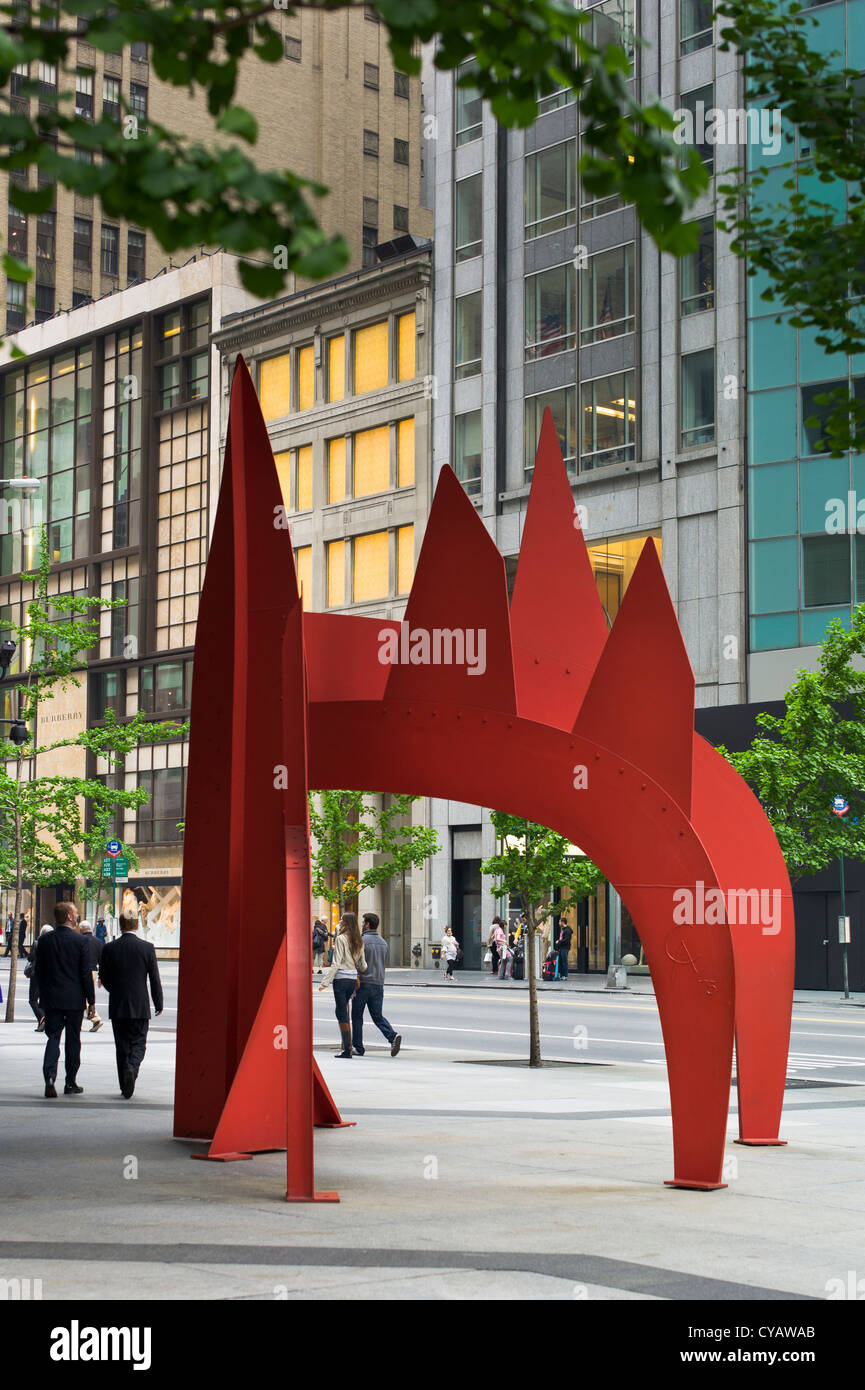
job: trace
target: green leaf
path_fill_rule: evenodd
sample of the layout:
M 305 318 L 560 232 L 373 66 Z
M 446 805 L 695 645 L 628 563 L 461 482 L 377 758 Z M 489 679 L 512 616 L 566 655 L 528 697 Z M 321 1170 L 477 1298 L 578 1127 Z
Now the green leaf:
M 229 106 L 221 115 L 216 123 L 218 129 L 227 134 L 235 134 L 251 144 L 256 143 L 258 136 L 258 122 L 252 113 L 246 109 L 239 106 Z

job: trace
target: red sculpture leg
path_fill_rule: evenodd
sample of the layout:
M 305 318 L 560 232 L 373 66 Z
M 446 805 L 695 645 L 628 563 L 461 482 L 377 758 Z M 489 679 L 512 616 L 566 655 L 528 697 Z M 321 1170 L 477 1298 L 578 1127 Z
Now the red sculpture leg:
M 792 891 L 783 856 L 760 805 L 732 767 L 707 742 L 694 735 L 695 767 L 693 821 L 711 858 L 732 911 L 728 913 L 733 952 L 736 990 L 736 1067 L 739 1119 L 739 1142 L 755 1146 L 784 1144 L 779 1135 L 790 1036 L 795 958 L 795 930 Z

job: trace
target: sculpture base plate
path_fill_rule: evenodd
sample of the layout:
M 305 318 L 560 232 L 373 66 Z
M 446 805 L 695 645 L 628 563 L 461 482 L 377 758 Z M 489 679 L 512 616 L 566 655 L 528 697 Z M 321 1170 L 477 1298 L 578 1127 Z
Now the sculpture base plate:
M 694 1180 L 676 1179 L 671 1180 L 665 1180 L 664 1185 L 675 1188 L 690 1189 L 704 1191 L 710 1191 L 724 1189 L 729 1185 L 723 1182 L 717 1183 L 705 1183 Z
M 786 1146 L 788 1141 L 782 1140 L 778 1138 L 736 1138 L 733 1142 L 736 1144 L 746 1146 Z
M 284 1201 L 288 1202 L 300 1203 L 323 1202 L 338 1203 L 340 1200 L 338 1192 L 320 1192 L 310 1196 L 294 1196 L 287 1194 Z
M 251 1160 L 254 1156 L 250 1153 L 230 1152 L 228 1153 L 215 1155 L 208 1153 L 198 1153 L 190 1155 L 192 1159 L 219 1162 L 230 1162 L 242 1160 Z

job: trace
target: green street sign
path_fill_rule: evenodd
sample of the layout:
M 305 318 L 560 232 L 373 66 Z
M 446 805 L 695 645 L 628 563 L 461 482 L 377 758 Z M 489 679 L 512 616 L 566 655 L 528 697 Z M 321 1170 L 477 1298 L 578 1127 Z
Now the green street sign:
M 110 879 L 114 877 L 118 880 L 127 878 L 129 873 L 129 861 L 128 857 L 119 856 L 115 858 L 105 856 L 102 862 L 102 874 L 103 878 Z

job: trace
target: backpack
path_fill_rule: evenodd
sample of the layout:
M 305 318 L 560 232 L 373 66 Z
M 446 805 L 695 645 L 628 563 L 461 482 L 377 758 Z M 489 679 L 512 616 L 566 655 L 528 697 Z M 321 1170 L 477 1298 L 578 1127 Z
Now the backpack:
M 323 950 L 327 935 L 326 931 L 321 926 L 317 925 L 313 928 L 312 939 L 313 949 L 317 952 Z

